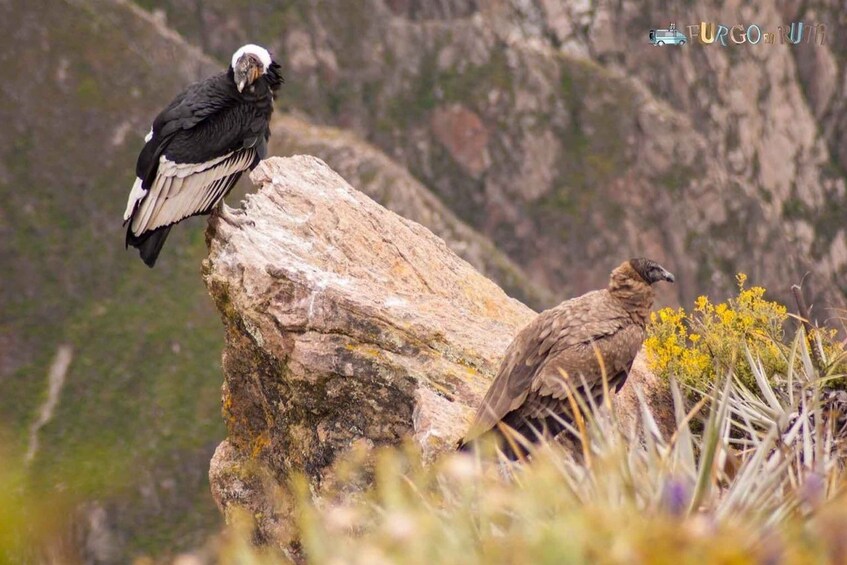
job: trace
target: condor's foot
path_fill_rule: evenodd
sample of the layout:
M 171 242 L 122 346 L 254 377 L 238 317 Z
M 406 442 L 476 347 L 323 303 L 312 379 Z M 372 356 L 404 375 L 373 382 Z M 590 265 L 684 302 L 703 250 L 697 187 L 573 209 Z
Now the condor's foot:
M 230 208 L 222 200 L 218 206 L 215 209 L 213 214 L 218 217 L 223 221 L 235 227 L 252 226 L 254 225 L 254 221 L 248 218 L 243 210 Z

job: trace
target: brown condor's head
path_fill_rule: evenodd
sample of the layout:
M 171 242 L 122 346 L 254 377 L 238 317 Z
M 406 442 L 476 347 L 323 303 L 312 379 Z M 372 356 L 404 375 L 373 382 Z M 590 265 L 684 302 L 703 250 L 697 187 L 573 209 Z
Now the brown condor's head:
M 624 262 L 612 271 L 608 289 L 611 294 L 622 303 L 627 311 L 633 316 L 633 320 L 643 326 L 646 322 L 653 304 L 654 298 L 653 283 L 664 281 L 673 283 L 675 279 L 674 275 L 656 262 L 646 258 L 634 258 Z
M 247 44 L 238 49 L 232 56 L 231 65 L 233 73 L 233 79 L 239 92 L 242 92 L 262 76 L 268 72 L 272 64 L 272 58 L 267 50 L 257 45 L 251 44 Z
M 630 259 L 628 262 L 632 268 L 646 283 L 651 285 L 660 281 L 665 281 L 671 283 L 675 283 L 675 278 L 673 274 L 651 259 L 640 257 Z

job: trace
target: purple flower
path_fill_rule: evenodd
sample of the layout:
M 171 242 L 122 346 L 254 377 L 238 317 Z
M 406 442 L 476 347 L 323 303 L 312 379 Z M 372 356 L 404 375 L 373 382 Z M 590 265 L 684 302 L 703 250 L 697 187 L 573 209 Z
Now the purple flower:
M 688 480 L 680 478 L 670 477 L 663 487 L 662 496 L 662 506 L 672 515 L 680 515 L 684 514 L 690 504 L 691 494 L 691 488 Z

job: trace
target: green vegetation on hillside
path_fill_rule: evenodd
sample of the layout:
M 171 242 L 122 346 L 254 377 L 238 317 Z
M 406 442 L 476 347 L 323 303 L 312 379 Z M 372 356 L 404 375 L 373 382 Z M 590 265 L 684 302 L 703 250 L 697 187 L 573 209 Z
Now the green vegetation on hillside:
M 225 435 L 219 412 L 221 327 L 200 276 L 205 220 L 194 220 L 174 231 L 160 265 L 149 271 L 133 252 L 124 250 L 121 218 L 133 177 L 136 155 L 155 112 L 204 68 L 205 61 L 173 63 L 172 54 L 185 48 L 162 35 L 127 5 L 90 0 L 72 3 L 37 2 L 14 8 L 0 24 L 0 49 L 15 54 L 5 65 L 6 88 L 0 90 L 0 118 L 9 135 L 0 136 L 0 255 L 4 271 L 0 299 L 0 410 L 4 454 L 1 473 L 20 468 L 22 493 L 57 502 L 42 509 L 61 522 L 68 512 L 78 512 L 82 524 L 93 503 L 104 508 L 113 561 L 127 561 L 137 554 L 160 554 L 198 545 L 220 526 L 221 520 L 208 492 L 207 466 L 214 447 Z M 51 417 L 38 433 L 38 449 L 25 470 L 22 463 L 30 442 L 30 429 L 47 397 L 49 369 L 59 346 L 69 346 L 73 356 Z M 39 47 L 20 48 L 35 36 Z

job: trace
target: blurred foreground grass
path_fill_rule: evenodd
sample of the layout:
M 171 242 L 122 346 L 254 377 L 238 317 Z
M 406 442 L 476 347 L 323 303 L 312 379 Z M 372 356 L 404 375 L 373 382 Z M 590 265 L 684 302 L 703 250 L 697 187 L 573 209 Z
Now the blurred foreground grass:
M 832 371 L 822 374 L 813 362 L 810 342 L 801 330 L 785 348 L 776 348 L 786 372 L 767 375 L 761 361 L 747 352 L 744 379 L 727 368 L 694 403 L 671 381 L 678 427 L 672 437 L 663 437 L 644 402 L 639 429 L 625 430 L 604 406 L 581 406 L 587 424 L 573 452 L 556 443 L 542 446 L 528 464 L 505 465 L 489 454 L 448 454 L 432 466 L 423 465 L 411 447 L 387 449 L 370 458 L 347 461 L 339 467 L 340 483 L 315 499 L 303 478 L 292 481 L 294 516 L 290 539 L 300 539 L 299 549 L 309 562 L 320 563 L 794 563 L 847 563 L 847 504 L 843 475 L 844 400 L 829 393 Z M 244 562 L 277 562 L 292 559 L 285 555 L 256 555 L 242 542 L 226 545 Z M 249 529 L 249 516 L 235 528 Z M 281 504 L 280 511 L 290 512 L 289 503 Z
M 735 335 L 736 352 L 721 351 L 710 362 L 711 377 L 684 389 L 668 374 L 678 429 L 669 437 L 663 436 L 646 403 L 642 402 L 639 426 L 627 430 L 606 405 L 579 404 L 585 425 L 574 431 L 576 450 L 553 442 L 540 446 L 529 463 L 506 464 L 490 449 L 474 454 L 446 454 L 432 465 L 424 465 L 411 445 L 355 453 L 337 465 L 337 480 L 316 496 L 304 477 L 293 477 L 277 505 L 289 530 L 279 533 L 283 548 L 256 548 L 252 542 L 252 516 L 245 513 L 232 519 L 228 529 L 191 558 L 200 563 L 271 563 L 292 562 L 372 564 L 391 563 L 847 563 L 847 500 L 843 471 L 847 394 L 832 386 L 843 379 L 844 349 L 822 341 L 834 337 L 821 332 L 809 338 L 801 329 L 790 340 L 781 332 L 760 333 L 753 324 Z M 23 471 L 0 463 L 0 553 L 13 563 L 19 556 L 71 555 L 61 542 L 62 520 L 55 521 L 57 503 L 25 495 Z M 759 291 L 749 301 L 747 318 L 756 318 Z M 764 309 L 781 317 L 785 312 L 763 303 Z M 723 332 L 728 326 L 722 321 L 713 326 Z M 762 323 L 771 324 L 770 316 L 761 316 Z M 715 337 L 701 332 L 703 342 Z

